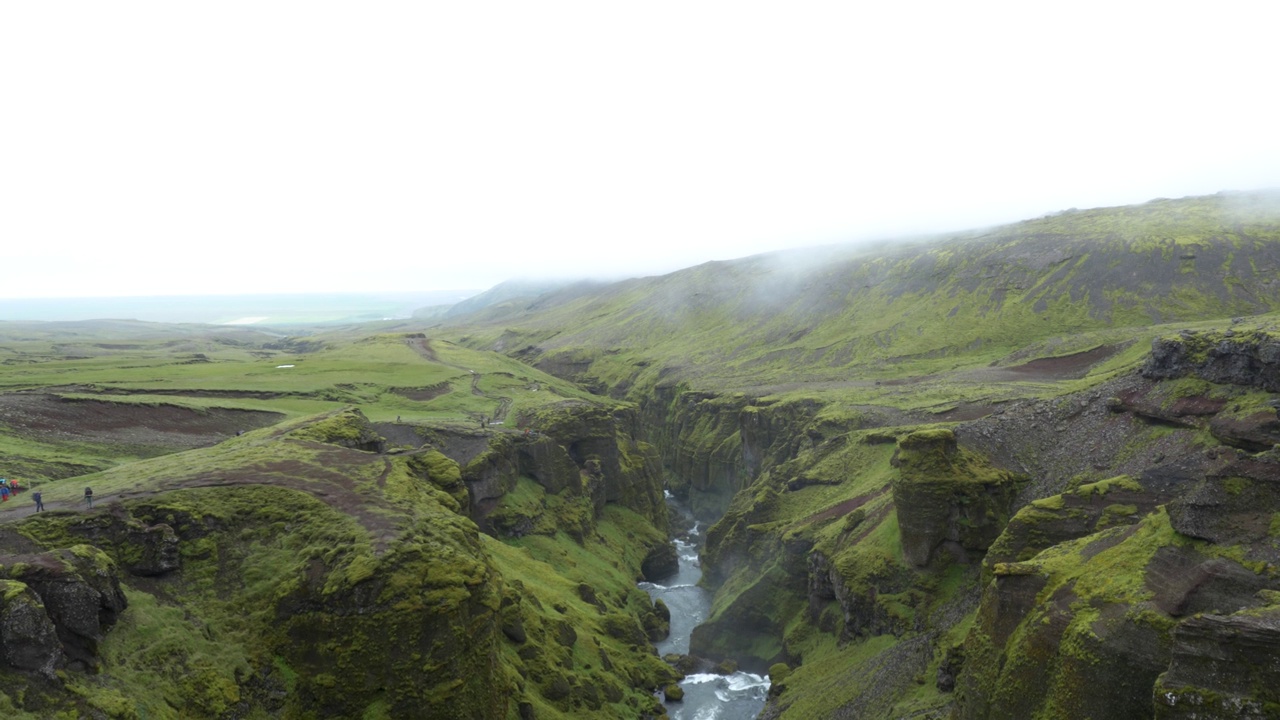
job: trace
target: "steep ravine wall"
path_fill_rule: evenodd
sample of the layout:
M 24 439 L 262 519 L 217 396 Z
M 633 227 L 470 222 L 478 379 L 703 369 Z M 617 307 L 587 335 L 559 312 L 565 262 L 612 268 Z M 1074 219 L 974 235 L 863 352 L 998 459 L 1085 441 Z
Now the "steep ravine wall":
M 709 525 L 723 516 L 735 494 L 749 485 L 762 471 L 792 458 L 806 435 L 806 425 L 815 417 L 821 406 L 812 402 L 760 402 L 741 393 L 722 394 L 692 390 L 682 385 L 655 388 L 640 400 L 640 430 L 657 449 L 667 472 L 669 487 L 674 494 L 686 500 L 698 519 Z
M 654 407 L 668 409 L 667 441 L 659 445 L 670 469 L 690 472 L 688 493 L 738 491 L 707 538 L 706 577 L 720 587 L 712 617 L 695 635 L 692 652 L 714 659 L 731 655 L 752 668 L 780 662 L 799 668 L 777 687 L 766 717 L 893 716 L 909 701 L 968 718 L 1022 717 L 1088 707 L 1096 717 L 1270 717 L 1280 709 L 1273 694 L 1196 664 L 1197 648 L 1209 648 L 1242 668 L 1275 648 L 1274 615 L 1280 584 L 1273 448 L 1280 439 L 1275 392 L 1276 338 L 1269 334 L 1225 331 L 1162 338 L 1140 372 L 1060 399 L 1014 402 L 988 418 L 956 427 L 958 445 L 894 474 L 892 503 L 861 495 L 850 500 L 836 544 L 798 528 L 788 505 L 818 447 L 834 439 L 816 432 L 818 409 L 756 404 L 744 397 L 691 392 L 669 395 L 647 409 L 650 424 L 662 422 Z M 803 626 L 835 636 L 848 654 L 847 702 L 820 709 L 803 697 L 841 673 L 815 670 L 798 625 L 797 597 L 809 605 Z M 923 487 L 931 498 L 955 482 L 946 478 L 966 478 L 954 504 L 918 501 Z M 929 432 L 899 437 L 895 463 L 922 438 Z M 998 493 L 984 488 L 1004 470 L 1017 471 Z M 887 648 L 869 656 L 854 650 L 864 642 Z M 948 563 L 962 569 L 958 584 L 946 579 Z M 966 616 L 976 619 L 967 639 L 958 634 Z M 847 427 L 859 443 L 878 440 Z M 978 453 L 959 465 L 957 451 Z M 927 701 L 911 685 L 927 683 Z M 856 686 L 889 667 L 876 683 Z M 1045 652 L 1067 654 L 1050 663 Z

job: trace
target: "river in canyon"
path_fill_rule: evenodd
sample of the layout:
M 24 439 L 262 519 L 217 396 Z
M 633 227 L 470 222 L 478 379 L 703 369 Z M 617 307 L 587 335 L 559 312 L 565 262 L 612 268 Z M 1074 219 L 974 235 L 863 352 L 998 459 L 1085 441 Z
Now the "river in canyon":
M 698 585 L 702 575 L 699 554 L 703 539 L 701 526 L 692 520 L 689 511 L 676 499 L 668 495 L 667 500 L 672 518 L 672 527 L 692 527 L 675 540 L 679 558 L 679 571 L 658 583 L 642 582 L 639 586 L 655 599 L 661 598 L 670 610 L 670 634 L 666 639 L 655 644 L 660 655 L 689 653 L 692 629 L 707 619 L 710 610 L 711 593 Z M 688 675 L 680 684 L 685 693 L 682 701 L 665 703 L 670 720 L 750 720 L 757 717 L 763 708 L 769 687 L 769 678 L 745 672 L 737 672 L 730 675 L 700 673 Z

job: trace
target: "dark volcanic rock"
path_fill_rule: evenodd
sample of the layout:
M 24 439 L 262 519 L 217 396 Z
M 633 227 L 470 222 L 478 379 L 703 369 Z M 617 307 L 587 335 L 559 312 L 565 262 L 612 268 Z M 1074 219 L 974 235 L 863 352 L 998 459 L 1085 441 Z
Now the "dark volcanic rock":
M 903 552 L 908 562 L 918 567 L 927 565 L 938 549 L 947 549 L 962 563 L 977 559 L 998 537 L 1008 520 L 1019 486 L 1019 479 L 1011 473 L 996 469 L 975 454 L 959 448 L 951 430 L 928 430 L 914 433 L 901 439 L 893 461 L 901 471 L 892 484 L 894 503 L 898 516 Z
M 518 449 L 519 471 L 533 478 L 551 494 L 558 494 L 565 490 L 580 491 L 582 486 L 579 468 L 562 446 L 549 437 L 541 435 L 520 445 Z
M 1265 451 L 1280 443 L 1280 418 L 1275 410 L 1258 412 L 1242 418 L 1219 417 L 1212 420 L 1209 425 L 1210 432 L 1223 443 L 1253 452 Z
M 651 549 L 642 562 L 641 569 L 644 579 L 650 582 L 655 582 L 675 575 L 678 571 L 679 558 L 674 543 L 668 542 L 656 546 Z
M 89 545 L 78 545 L 71 548 L 56 550 L 5 567 L 3 571 L 9 578 L 23 582 L 39 596 L 49 617 L 55 627 L 69 662 L 95 667 L 98 645 L 106 630 L 113 625 L 128 603 L 120 587 L 114 564 L 105 553 Z
M 1150 716 L 1150 689 L 1168 662 L 1168 638 L 1161 619 L 1153 622 L 1128 614 L 1125 605 L 1082 602 L 1071 583 L 1064 584 L 1040 602 L 1036 601 L 1046 581 L 1031 563 L 997 567 L 997 578 L 985 591 L 976 622 L 964 646 L 965 666 L 956 683 L 957 703 L 955 717 L 961 720 L 1000 718 L 1010 720 L 1035 717 L 1087 717 L 1102 720 L 1126 720 Z M 1082 623 L 1079 614 L 1086 606 L 1098 619 Z M 1058 714 L 1068 708 L 1071 715 Z
M 98 645 L 107 629 L 114 624 L 127 605 L 113 561 L 99 549 L 85 544 L 30 556 L 8 557 L 0 568 L 0 576 L 24 585 L 38 598 L 60 641 L 62 651 L 73 665 L 96 667 Z M 39 636 L 42 631 L 34 625 L 27 625 L 25 631 Z M 23 617 L 29 617 L 30 610 L 23 610 Z M 48 654 L 43 651 L 36 651 L 41 658 Z M 28 656 L 22 661 L 30 663 L 33 659 Z
M 953 646 L 948 649 L 943 660 L 939 665 L 936 675 L 935 683 L 937 688 L 942 692 L 952 692 L 955 688 L 957 677 L 964 664 L 963 646 Z
M 1187 332 L 1176 338 L 1160 338 L 1153 341 L 1152 351 L 1141 370 L 1142 376 L 1153 379 L 1170 379 L 1192 375 L 1212 382 L 1233 384 L 1261 388 L 1270 392 L 1280 392 L 1280 339 L 1261 331 L 1228 335 L 1216 332 L 1197 333 Z
M 1159 720 L 1202 720 L 1252 718 L 1275 718 L 1280 712 L 1280 686 L 1275 681 L 1280 675 L 1280 607 L 1272 606 L 1262 611 L 1249 611 L 1227 616 L 1207 615 L 1187 619 L 1176 627 L 1173 636 L 1172 658 L 1167 672 L 1160 676 L 1154 690 L 1155 717 Z
M 1214 613 L 1228 613 L 1260 604 L 1256 593 L 1273 585 L 1265 575 L 1260 575 L 1231 560 L 1224 558 L 1207 558 L 1189 547 L 1167 546 L 1159 549 L 1145 569 L 1145 586 L 1153 592 L 1152 601 L 1158 608 L 1172 616 L 1177 617 L 1205 612 Z
M 130 527 L 125 540 L 141 550 L 137 561 L 127 565 L 126 570 L 135 575 L 146 576 L 162 575 L 176 569 L 180 566 L 179 540 L 172 527 L 166 524 L 159 524 L 151 526 Z
M 1168 510 L 1174 528 L 1184 535 L 1227 544 L 1256 541 L 1268 536 L 1273 512 L 1280 504 L 1280 452 L 1274 450 L 1257 456 L 1241 458 L 1212 473 L 1192 489 L 1169 503 Z
M 0 579 L 0 660 L 6 665 L 21 670 L 38 672 L 46 676 L 52 676 L 55 669 L 65 662 L 62 646 L 55 628 L 38 596 L 22 582 Z

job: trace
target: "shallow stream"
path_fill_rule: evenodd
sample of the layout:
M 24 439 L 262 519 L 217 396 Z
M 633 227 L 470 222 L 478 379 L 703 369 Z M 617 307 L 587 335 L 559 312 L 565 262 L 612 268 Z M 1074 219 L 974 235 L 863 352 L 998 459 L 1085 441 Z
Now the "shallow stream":
M 685 538 L 676 540 L 679 562 L 678 574 L 663 580 L 663 584 L 643 582 L 639 585 L 653 598 L 662 598 L 670 611 L 670 635 L 655 645 L 660 655 L 671 653 L 688 654 L 692 629 L 707 619 L 711 601 L 710 593 L 697 585 L 702 575 L 698 556 L 702 541 L 699 524 L 694 523 Z M 749 673 L 738 672 L 731 675 L 701 674 L 688 675 L 680 684 L 685 692 L 683 701 L 665 703 L 670 720 L 750 720 L 757 717 L 763 708 L 769 686 L 768 678 Z M 689 517 L 689 510 L 669 495 L 667 501 L 673 516 Z

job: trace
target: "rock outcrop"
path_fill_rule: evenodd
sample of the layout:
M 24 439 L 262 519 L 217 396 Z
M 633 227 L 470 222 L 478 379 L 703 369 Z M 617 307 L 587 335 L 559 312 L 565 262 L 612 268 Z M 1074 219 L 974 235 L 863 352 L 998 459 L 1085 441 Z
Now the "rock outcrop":
M 0 612 L 0 654 L 12 667 L 49 674 L 55 668 L 67 665 L 76 670 L 97 667 L 99 643 L 127 605 L 114 562 L 101 550 L 85 544 L 72 547 L 38 554 L 0 558 L 0 577 L 3 608 Z
M 1185 331 L 1176 337 L 1159 338 L 1153 341 L 1152 350 L 1141 370 L 1142 376 L 1154 379 L 1171 379 L 1192 375 L 1208 381 L 1260 388 L 1269 392 L 1280 392 L 1280 337 L 1264 331 L 1239 332 L 1227 330 L 1219 332 L 1195 332 Z
M 939 549 L 945 550 L 961 562 L 974 562 L 994 542 L 1008 521 L 1020 482 L 1016 475 L 993 467 L 971 452 L 958 447 L 951 429 L 916 431 L 900 439 L 894 462 L 901 473 L 892 483 L 894 503 L 897 510 L 903 552 L 908 562 L 918 567 L 927 565 Z
M 1179 477 L 1175 468 L 1153 470 L 1139 479 L 1123 476 L 1081 486 L 1072 491 L 1028 504 L 1017 512 L 983 558 L 983 566 L 988 575 L 995 564 L 1029 560 L 1044 550 L 1060 543 L 1084 537 L 1106 528 L 1136 522 L 1172 497 L 1168 480 Z
M 1154 690 L 1155 716 L 1157 720 L 1210 720 L 1275 718 L 1280 714 L 1280 690 L 1275 681 L 1280 675 L 1280 607 L 1273 605 L 1263 609 L 1224 615 L 1206 615 L 1190 618 L 1179 624 L 1173 634 L 1172 658 L 1168 670 L 1160 676 Z
M 19 670 L 37 673 L 52 678 L 55 670 L 65 664 L 65 655 L 55 627 L 39 596 L 26 583 L 10 580 L 0 580 L 0 660 L 4 665 Z
M 1273 531 L 1273 515 L 1280 506 L 1280 450 L 1274 449 L 1266 453 L 1238 458 L 1192 485 L 1183 493 L 1169 503 L 1169 515 L 1176 530 L 1184 535 L 1223 544 L 1250 543 L 1267 538 Z
M 162 576 L 181 567 L 180 543 L 173 527 L 166 523 L 145 523 L 134 517 L 123 505 L 113 503 L 108 512 L 63 518 L 55 522 L 40 524 L 49 534 L 48 540 L 54 545 L 88 544 L 101 549 L 113 558 L 119 567 L 132 575 L 147 577 Z M 33 518 L 33 522 L 41 523 L 44 518 Z

